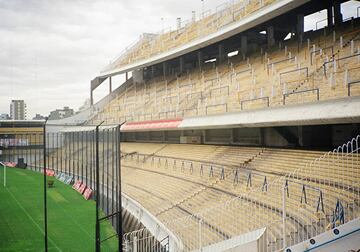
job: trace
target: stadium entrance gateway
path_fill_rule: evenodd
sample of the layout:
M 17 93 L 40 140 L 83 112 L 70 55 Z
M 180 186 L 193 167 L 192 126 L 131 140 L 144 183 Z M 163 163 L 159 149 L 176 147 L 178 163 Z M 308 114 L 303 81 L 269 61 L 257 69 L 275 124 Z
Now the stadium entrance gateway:
M 26 214 L 38 227 L 44 241 L 41 246 L 41 237 L 35 238 L 40 241 L 35 249 L 39 249 L 47 251 L 54 247 L 65 251 L 72 248 L 81 249 L 88 251 L 121 251 L 122 247 L 121 187 L 120 158 L 120 125 L 75 126 L 53 125 L 42 122 L 38 130 L 34 131 L 30 127 L 20 133 L 14 130 L 0 135 L 0 165 L 7 168 L 8 177 L 1 172 L 10 194 L 15 182 L 14 177 L 24 171 L 27 177 L 34 176 L 38 179 L 38 190 L 33 190 L 39 204 L 28 211 L 26 206 L 22 206 L 21 199 L 17 201 Z M 36 220 L 35 215 L 41 216 L 42 221 Z M 67 232 L 73 234 L 72 237 L 66 235 Z M 27 236 L 26 229 L 22 235 Z M 95 199 L 95 204 L 90 203 Z M 37 211 L 34 215 L 31 211 Z M 17 187 L 22 187 L 20 183 Z

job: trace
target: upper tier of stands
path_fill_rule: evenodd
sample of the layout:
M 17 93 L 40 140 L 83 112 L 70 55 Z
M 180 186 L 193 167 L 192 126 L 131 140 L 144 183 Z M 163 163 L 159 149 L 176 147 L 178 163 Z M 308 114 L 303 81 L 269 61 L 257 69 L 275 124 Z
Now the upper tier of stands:
M 145 34 L 133 45 L 124 52 L 115 62 L 110 65 L 111 68 L 115 68 L 139 61 L 170 50 L 199 38 L 215 32 L 221 29 L 225 26 L 237 21 L 249 15 L 262 8 L 272 4 L 276 0 L 236 0 L 238 1 L 228 2 L 218 6 L 216 11 L 213 15 L 209 11 L 202 14 L 202 18 L 198 21 L 193 20 L 183 21 L 178 29 L 167 31 L 165 30 L 158 34 Z
M 172 75 L 164 77 L 157 77 L 143 83 L 131 83 L 104 107 L 105 108 L 90 120 L 94 123 L 104 121 L 108 123 L 116 123 L 124 121 L 141 121 L 226 113 L 259 108 L 282 106 L 327 100 L 336 98 L 360 95 L 360 43 L 360 28 L 354 25 L 358 20 L 345 22 L 342 27 L 329 33 L 328 29 L 306 32 L 304 42 L 300 44 L 296 41 L 291 39 L 266 51 L 262 49 L 246 58 L 240 55 L 229 58 L 227 62 L 221 64 L 211 63 L 205 64 L 202 69 L 192 69 L 181 75 Z

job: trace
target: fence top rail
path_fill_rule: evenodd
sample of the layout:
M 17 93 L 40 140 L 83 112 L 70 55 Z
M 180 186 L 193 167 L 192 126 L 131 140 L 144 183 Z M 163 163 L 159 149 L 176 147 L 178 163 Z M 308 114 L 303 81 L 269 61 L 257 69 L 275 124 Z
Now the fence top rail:
M 225 89 L 229 90 L 229 86 L 223 86 L 219 87 L 210 89 L 210 92 L 213 91 L 224 89 Z
M 327 61 L 323 63 L 324 68 L 326 66 L 324 65 L 334 62 L 335 60 L 338 61 L 339 61 L 354 57 L 359 56 L 360 56 L 360 53 L 358 53 L 356 54 L 350 55 L 343 57 L 337 59 L 333 57 L 332 60 Z
M 348 86 L 352 86 L 351 85 L 360 83 L 360 79 L 356 80 L 348 82 Z
M 315 91 L 319 92 L 319 88 L 315 88 L 311 89 L 303 90 L 291 92 L 290 93 L 286 93 L 282 96 L 286 97 L 289 96 L 293 94 L 303 93 L 308 92 Z
M 312 55 L 314 53 L 320 52 L 318 51 L 323 51 L 329 49 L 333 49 L 334 47 L 332 44 L 331 46 L 323 47 L 325 48 L 320 48 L 313 50 L 311 50 Z
M 267 96 L 263 97 L 255 98 L 251 99 L 241 100 L 240 102 L 242 103 L 251 101 L 260 100 L 269 100 L 269 97 Z
M 211 104 L 206 106 L 206 108 L 214 107 L 218 106 L 222 106 L 225 105 L 227 108 L 227 103 L 220 103 L 216 104 Z
M 65 125 L 65 127 L 59 130 L 59 133 L 63 133 L 80 132 L 84 132 L 88 131 L 88 132 L 96 130 L 97 126 L 79 126 L 81 127 L 76 126 L 66 127 Z M 102 125 L 98 127 L 100 131 L 110 130 L 115 129 L 122 125 L 123 123 L 119 124 L 107 125 Z M 48 132 L 51 133 L 56 133 L 58 132 Z
M 211 82 L 215 80 L 218 80 L 218 77 L 213 77 L 215 78 L 205 79 L 204 82 Z
M 242 69 L 236 72 L 236 74 L 239 74 L 247 72 L 252 70 L 253 69 L 249 66 L 248 68 L 244 69 Z
M 289 57 L 285 59 L 274 62 L 268 63 L 267 66 L 269 69 L 269 66 L 273 65 L 287 61 L 295 59 L 296 56 L 291 56 L 293 57 Z
M 308 67 L 301 67 L 303 68 L 299 68 L 292 70 L 290 70 L 285 72 L 281 72 L 280 75 L 280 76 L 283 75 L 288 74 L 294 72 L 300 71 L 306 69 L 308 75 Z

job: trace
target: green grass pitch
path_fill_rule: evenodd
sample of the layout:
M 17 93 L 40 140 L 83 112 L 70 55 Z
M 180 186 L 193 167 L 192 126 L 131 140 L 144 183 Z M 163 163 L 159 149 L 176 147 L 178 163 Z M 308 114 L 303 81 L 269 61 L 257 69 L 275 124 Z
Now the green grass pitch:
M 6 168 L 7 186 L 3 187 L 4 168 L 0 166 L 0 251 L 44 251 L 44 236 L 43 187 L 43 175 L 32 171 L 14 168 Z M 95 251 L 95 202 L 91 200 L 87 201 L 77 192 L 69 186 L 55 179 L 55 188 L 48 188 L 48 243 L 49 251 Z M 115 234 L 115 232 L 109 222 L 103 222 L 101 226 L 101 235 L 103 239 Z M 115 237 L 102 243 L 102 251 L 117 251 L 117 238 Z

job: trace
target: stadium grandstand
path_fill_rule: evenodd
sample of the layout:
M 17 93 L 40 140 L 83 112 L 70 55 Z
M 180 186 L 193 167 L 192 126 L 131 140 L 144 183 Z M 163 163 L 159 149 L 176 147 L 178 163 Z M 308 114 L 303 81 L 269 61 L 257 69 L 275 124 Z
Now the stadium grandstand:
M 125 75 L 125 82 L 108 95 L 107 104 L 93 114 L 87 122 L 94 125 L 103 122 L 110 124 L 126 123 L 122 126 L 122 181 L 123 193 L 143 207 L 141 214 L 134 214 L 146 225 L 124 231 L 124 251 L 147 251 L 154 244 L 152 240 L 163 241 L 158 226 L 168 230 L 171 251 L 302 251 L 309 249 L 324 251 L 338 251 L 359 250 L 360 244 L 354 240 L 359 237 L 359 196 L 360 176 L 358 151 L 360 112 L 359 40 L 360 30 L 358 17 L 343 18 L 342 5 L 348 1 L 295 1 L 230 1 L 218 6 L 215 12 L 208 11 L 188 21 L 179 21 L 175 30 L 164 30 L 158 34 L 145 34 L 105 68 L 91 82 L 91 101 L 93 102 L 93 92 L 99 85 L 110 85 L 110 90 L 118 75 Z M 326 20 L 317 20 L 315 29 L 305 30 L 306 17 L 320 11 L 326 12 Z M 343 238 L 334 243 L 336 230 L 347 225 L 354 227 L 347 237 L 352 241 L 346 245 Z M 150 225 L 143 212 L 151 214 L 155 223 Z
M 114 249 L 116 241 L 123 252 L 166 251 L 254 251 L 258 252 L 287 251 L 360 251 L 360 16 L 343 17 L 343 7 L 350 1 L 282 0 L 244 0 L 227 2 L 218 6 L 215 11 L 206 11 L 188 21 L 177 20 L 177 27 L 157 34 L 145 33 L 99 73 L 90 83 L 91 107 L 75 116 L 45 124 L 41 139 L 44 143 L 41 159 L 34 159 L 31 150 L 29 156 L 14 151 L 1 156 L 3 163 L 25 158 L 29 170 L 41 172 L 71 185 L 85 197 L 85 188 L 89 192 L 87 199 L 94 199 L 102 217 L 96 216 L 96 251 Z M 100 224 L 105 219 L 114 229 L 107 232 L 113 243 L 102 248 Z M 306 29 L 305 22 L 308 17 L 320 11 L 326 14 L 326 19 L 315 20 L 314 29 Z M 109 94 L 99 101 L 94 101 L 94 92 L 100 85 L 109 85 Z M 124 77 L 124 82 L 116 83 L 118 76 Z

